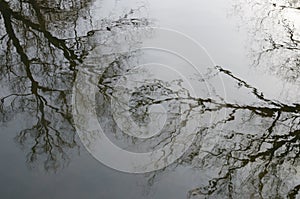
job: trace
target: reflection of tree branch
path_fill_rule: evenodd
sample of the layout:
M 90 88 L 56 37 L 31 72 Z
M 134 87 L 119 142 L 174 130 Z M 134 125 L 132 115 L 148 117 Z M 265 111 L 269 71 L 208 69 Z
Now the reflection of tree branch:
M 33 163 L 44 158 L 44 168 L 54 170 L 63 165 L 62 163 L 69 158 L 65 150 L 76 147 L 75 129 L 72 124 L 72 120 L 70 110 L 70 94 L 76 73 L 75 66 L 82 62 L 82 60 L 94 46 L 91 46 L 89 39 L 96 39 L 102 33 L 109 35 L 111 31 L 116 31 L 125 27 L 139 27 L 147 24 L 146 19 L 130 18 L 133 11 L 125 16 L 118 19 L 119 20 L 105 23 L 103 28 L 96 30 L 87 30 L 87 36 L 78 36 L 76 32 L 77 25 L 77 21 L 84 17 L 78 10 L 88 5 L 89 0 L 78 3 L 73 2 L 75 7 L 65 13 L 59 8 L 51 9 L 52 3 L 29 0 L 20 4 L 20 10 L 13 6 L 8 2 L 0 0 L 1 25 L 3 25 L 5 34 L 1 36 L 1 43 L 5 48 L 5 41 L 7 49 L 5 53 L 6 62 L 4 68 L 1 64 L 1 81 L 9 81 L 8 89 L 11 89 L 11 93 L 1 98 L 0 109 L 4 121 L 11 119 L 12 115 L 18 112 L 26 112 L 32 115 L 35 120 L 33 126 L 23 130 L 16 136 L 16 140 L 21 146 L 30 148 L 27 157 L 29 163 Z M 63 21 L 62 26 L 68 26 L 68 22 L 75 27 L 70 31 L 75 31 L 75 38 L 59 37 L 53 35 L 57 32 L 52 33 L 53 29 L 49 29 L 49 23 L 59 24 L 59 22 L 49 22 L 49 16 L 54 17 L 58 15 L 64 19 L 61 20 L 68 20 L 63 16 L 75 11 L 77 16 L 69 21 Z M 8 79 L 2 78 L 7 75 Z M 34 142 L 33 146 L 30 145 Z
M 295 186 L 289 193 L 288 196 L 289 199 L 296 199 L 296 195 L 298 194 L 300 189 L 300 185 Z
M 243 14 L 243 20 L 247 20 L 247 24 L 253 23 L 249 29 L 251 40 L 254 45 L 249 44 L 249 49 L 253 58 L 253 64 L 256 66 L 260 66 L 270 68 L 278 75 L 291 82 L 297 82 L 300 76 L 299 64 L 299 43 L 300 45 L 299 36 L 299 28 L 297 25 L 297 21 L 290 17 L 294 15 L 289 16 L 289 14 L 295 14 L 295 19 L 299 14 L 299 2 L 290 0 L 286 0 L 274 3 L 267 1 L 247 1 L 246 4 L 240 7 L 241 9 L 250 5 L 251 13 L 255 13 L 255 15 L 250 14 L 245 16 Z M 244 0 L 240 2 L 242 4 Z
M 260 107 L 244 106 L 240 109 L 235 105 L 226 105 L 226 107 L 235 110 L 235 114 L 242 111 L 256 114 L 261 121 L 266 120 L 270 122 L 269 128 L 262 130 L 266 132 L 262 134 L 257 133 L 253 135 L 245 133 L 239 133 L 237 129 L 227 132 L 231 135 L 225 135 L 221 138 L 223 143 L 216 144 L 212 151 L 201 150 L 201 148 L 198 148 L 202 154 L 205 154 L 203 162 L 215 162 L 215 166 L 220 164 L 220 172 L 218 177 L 212 178 L 207 186 L 193 189 L 189 193 L 189 197 L 196 195 L 204 195 L 214 197 L 214 195 L 221 191 L 227 195 L 238 194 L 239 185 L 235 184 L 234 179 L 237 180 L 239 173 L 247 171 L 250 177 L 242 183 L 251 183 L 244 189 L 249 189 L 249 186 L 254 186 L 258 191 L 256 197 L 264 198 L 267 184 L 272 182 L 274 186 L 281 187 L 280 181 L 282 181 L 281 177 L 274 173 L 280 172 L 274 165 L 278 164 L 289 163 L 296 166 L 300 155 L 300 133 L 299 129 L 300 119 L 300 104 L 293 104 L 292 106 L 266 99 L 263 95 L 259 93 L 257 89 L 251 86 L 244 81 L 234 76 L 231 72 L 218 67 L 219 71 L 238 81 L 239 85 L 247 89 L 251 89 L 251 93 L 264 102 L 267 102 L 267 106 L 260 110 Z M 299 187 L 291 189 L 288 195 L 292 198 L 297 194 Z M 280 193 L 268 193 L 274 197 L 278 197 Z M 261 164 L 255 169 L 250 169 L 257 164 Z M 253 121 L 253 117 L 249 120 L 250 126 Z M 234 120 L 228 120 L 229 124 L 234 122 Z M 282 131 L 284 126 L 286 126 L 286 131 Z M 256 181 L 258 185 L 250 184 Z M 273 182 L 277 177 L 278 183 Z M 190 161 L 197 158 L 197 154 Z M 260 114 L 261 111 L 266 114 Z M 224 129 L 225 133 L 228 130 Z M 251 170 L 244 170 L 247 168 Z M 268 107 L 273 106 L 274 108 Z M 282 130 L 278 132 L 281 128 Z M 209 166 L 214 166 L 209 164 Z
M 280 177 L 272 176 L 274 172 L 280 172 L 280 170 L 275 170 L 274 165 L 278 164 L 289 163 L 296 166 L 299 162 L 300 150 L 300 133 L 299 129 L 300 119 L 300 105 L 296 104 L 290 105 L 265 98 L 263 94 L 243 80 L 235 76 L 229 71 L 219 66 L 217 68 L 221 73 L 230 77 L 234 80 L 243 88 L 250 89 L 252 94 L 260 101 L 266 103 L 266 106 L 243 105 L 224 102 L 217 102 L 211 99 L 205 101 L 206 105 L 211 104 L 220 108 L 207 109 L 211 111 L 216 111 L 222 108 L 228 109 L 229 113 L 227 118 L 216 122 L 216 124 L 221 123 L 226 124 L 235 123 L 238 117 L 239 113 L 249 113 L 249 115 L 256 114 L 258 119 L 268 121 L 270 124 L 260 136 L 259 131 L 254 135 L 239 133 L 239 127 L 234 128 L 234 131 L 229 131 L 219 142 L 214 144 L 216 146 L 211 150 L 203 150 L 200 146 L 193 150 L 186 160 L 191 163 L 196 160 L 198 156 L 203 158 L 202 162 L 209 162 L 213 164 L 206 163 L 210 166 L 220 166 L 220 172 L 218 177 L 213 178 L 209 181 L 209 185 L 205 187 L 196 188 L 190 191 L 188 196 L 191 197 L 197 195 L 204 195 L 208 197 L 214 197 L 221 192 L 230 198 L 235 198 L 233 194 L 237 194 L 237 189 L 233 179 L 238 178 L 238 173 L 246 168 L 252 168 L 251 165 L 262 164 L 255 170 L 250 170 L 248 178 L 249 182 L 245 181 L 244 183 L 249 183 L 257 179 L 257 183 L 250 186 L 257 186 L 258 193 L 260 198 L 264 198 L 267 184 L 274 180 L 274 186 L 281 187 L 280 181 Z M 293 188 L 289 193 L 290 198 L 295 198 L 299 188 Z M 203 163 L 197 163 L 192 164 L 199 168 Z M 274 191 L 273 196 L 278 197 L 280 193 Z M 253 120 L 253 116 L 247 121 L 250 125 Z M 278 131 L 284 127 L 286 127 L 286 131 Z M 213 129 L 217 125 L 212 125 Z M 204 157 L 200 154 L 206 154 Z M 246 116 L 243 116 L 244 121 Z M 278 183 L 275 182 L 277 178 Z M 226 128 L 223 130 L 226 132 Z
M 19 94 L 11 94 L 6 96 L 1 99 L 1 112 L 4 112 L 4 102 L 10 98 L 14 97 L 11 105 L 13 109 L 17 100 L 20 104 L 21 110 L 27 107 L 21 104 L 26 101 L 36 103 L 35 107 L 32 105 L 35 110 L 35 116 L 37 120 L 36 124 L 30 128 L 22 130 L 16 138 L 16 139 L 22 146 L 26 146 L 26 141 L 33 139 L 35 143 L 31 148 L 31 151 L 28 155 L 28 162 L 31 163 L 37 161 L 38 156 L 45 154 L 47 158 L 44 162 L 44 166 L 47 170 L 52 169 L 56 170 L 60 165 L 60 157 L 63 161 L 67 159 L 67 154 L 64 150 L 64 148 L 73 148 L 77 145 L 75 139 L 75 133 L 72 124 L 66 91 L 64 89 L 54 88 L 50 85 L 44 86 L 36 80 L 36 77 L 33 71 L 36 69 L 37 65 L 32 66 L 32 60 L 30 60 L 24 49 L 27 47 L 23 45 L 16 34 L 13 23 L 13 18 L 21 21 L 24 25 L 29 27 L 28 31 L 31 31 L 30 28 L 42 32 L 48 42 L 59 49 L 63 50 L 64 56 L 70 61 L 71 65 L 77 58 L 72 50 L 67 47 L 64 41 L 52 36 L 46 29 L 42 14 L 39 12 L 38 4 L 35 2 L 29 1 L 34 8 L 40 24 L 35 24 L 20 14 L 12 10 L 7 3 L 1 0 L 0 3 L 0 11 L 3 17 L 4 24 L 8 38 L 8 43 L 11 41 L 17 52 L 24 67 L 25 74 L 26 79 L 30 81 L 31 89 L 31 93 Z M 61 102 L 62 107 L 56 107 L 50 104 L 48 96 L 59 96 L 55 99 Z M 24 76 L 20 76 L 13 72 L 11 68 L 7 68 L 14 74 L 15 74 L 17 79 L 24 79 Z M 32 32 L 38 41 L 45 42 L 38 35 Z M 9 47 L 6 52 L 9 53 Z M 21 69 L 17 69 L 18 71 L 22 71 Z M 61 132 L 65 130 L 69 132 Z M 57 117 L 54 121 L 53 118 Z M 44 70 L 47 71 L 46 67 Z
M 237 190 L 235 180 L 237 180 L 240 171 L 259 163 L 261 164 L 257 169 L 249 170 L 249 176 L 245 183 L 250 183 L 256 180 L 258 193 L 257 197 L 264 197 L 267 177 L 281 181 L 279 176 L 272 178 L 272 172 L 280 172 L 273 169 L 274 165 L 284 162 L 289 162 L 293 165 L 297 163 L 298 155 L 297 150 L 300 150 L 300 143 L 299 121 L 300 105 L 296 103 L 291 105 L 266 98 L 260 91 L 229 71 L 217 66 L 219 73 L 227 76 L 239 85 L 241 89 L 246 89 L 251 91 L 251 95 L 255 96 L 259 105 L 237 104 L 227 102 L 223 100 L 220 101 L 213 98 L 199 98 L 188 95 L 180 96 L 176 91 L 165 88 L 166 83 L 156 80 L 152 84 L 148 83 L 134 91 L 130 103 L 130 112 L 141 124 L 145 119 L 149 106 L 166 103 L 178 106 L 185 104 L 189 106 L 185 113 L 189 113 L 194 112 L 201 116 L 202 112 L 217 112 L 224 108 L 227 112 L 226 117 L 219 120 L 210 125 L 210 128 L 216 129 L 221 124 L 230 126 L 234 126 L 233 130 L 223 129 L 225 135 L 219 140 L 220 144 L 217 142 L 212 150 L 203 150 L 201 144 L 196 143 L 194 148 L 183 161 L 186 163 L 193 163 L 201 154 L 205 154 L 203 162 L 208 162 L 208 167 L 220 166 L 220 172 L 216 174 L 219 177 L 213 177 L 209 182 L 208 186 L 194 189 L 189 192 L 189 196 L 196 195 L 214 196 L 226 191 L 226 196 L 234 198 L 234 195 Z M 109 96 L 114 92 L 114 84 L 126 69 L 122 68 L 120 62 L 110 65 L 105 71 L 100 79 L 99 84 L 100 92 Z M 251 125 L 257 119 L 266 124 L 264 129 L 258 129 L 253 135 L 246 133 L 239 133 L 238 123 L 240 119 Z M 181 130 L 180 126 L 178 131 L 169 131 L 169 135 L 162 138 L 154 147 L 163 146 L 168 143 L 172 143 L 173 139 L 172 135 L 177 133 Z M 163 90 L 167 95 L 158 99 L 155 97 L 151 97 L 151 93 L 148 89 L 155 93 Z M 196 168 L 205 163 L 197 162 L 193 164 Z M 279 183 L 271 182 L 277 187 L 282 186 Z M 201 136 L 203 131 L 199 131 L 196 135 Z M 289 128 L 285 131 L 279 129 L 284 127 Z
M 23 16 L 18 13 L 13 11 L 5 1 L 1 0 L 0 3 L 1 10 L 2 14 L 6 16 L 6 23 L 8 23 L 11 21 L 11 17 L 12 17 L 23 22 L 23 23 L 29 27 L 42 33 L 49 42 L 59 49 L 60 49 L 64 52 L 64 56 L 70 61 L 70 66 L 73 70 L 76 64 L 75 60 L 82 62 L 82 60 L 78 59 L 76 55 L 73 50 L 69 49 L 66 45 L 65 41 L 56 37 L 52 36 L 50 32 L 46 30 L 45 25 L 45 23 L 43 17 L 40 12 L 36 3 L 33 4 L 34 10 L 36 11 L 39 22 L 39 24 L 34 23 L 27 19 Z

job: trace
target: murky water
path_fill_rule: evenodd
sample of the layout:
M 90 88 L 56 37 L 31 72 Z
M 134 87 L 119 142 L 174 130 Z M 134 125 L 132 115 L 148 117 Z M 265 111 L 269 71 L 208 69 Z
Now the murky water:
M 231 0 L 226 2 L 219 0 L 203 1 L 195 0 L 181 1 L 175 0 L 156 1 L 127 0 L 121 1 L 98 0 L 92 1 L 40 1 L 0 0 L 0 58 L 1 62 L 0 89 L 1 132 L 0 147 L 0 198 L 179 198 L 297 198 L 300 187 L 300 128 L 299 76 L 300 72 L 300 3 L 294 0 L 270 1 Z

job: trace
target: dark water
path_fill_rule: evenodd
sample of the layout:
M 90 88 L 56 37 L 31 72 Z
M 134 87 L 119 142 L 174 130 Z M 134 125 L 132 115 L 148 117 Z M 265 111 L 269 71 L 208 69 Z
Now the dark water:
M 0 83 L 1 138 L 0 151 L 0 198 L 173 198 L 297 198 L 300 187 L 300 103 L 299 99 L 300 51 L 300 1 L 284 0 L 279 2 L 265 1 L 233 0 L 226 2 L 220 0 L 206 1 L 189 0 L 143 1 L 138 0 L 114 1 L 102 0 L 88 1 L 0 0 Z M 178 150 L 164 150 L 165 161 L 157 160 L 157 165 L 168 164 L 157 170 L 144 173 L 137 170 L 128 173 L 128 157 L 123 155 L 123 150 L 135 153 L 144 153 L 162 148 L 171 144 Z M 88 145 L 94 139 L 85 139 L 85 128 L 98 129 L 92 121 L 97 121 L 110 141 L 122 149 L 118 155 L 110 150 L 100 151 L 101 157 L 94 153 L 98 150 Z M 110 163 L 97 161 L 104 155 L 110 158 Z M 170 161 L 175 153 L 180 154 L 180 158 Z M 176 142 L 183 134 L 183 143 Z M 143 164 L 142 159 L 135 164 Z M 185 143 L 191 139 L 192 143 Z

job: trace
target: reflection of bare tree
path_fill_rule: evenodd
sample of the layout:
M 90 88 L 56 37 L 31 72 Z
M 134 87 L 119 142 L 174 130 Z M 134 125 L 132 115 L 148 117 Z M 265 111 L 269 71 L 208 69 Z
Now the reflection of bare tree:
M 300 113 L 300 103 L 288 104 L 267 98 L 256 88 L 221 67 L 215 67 L 219 74 L 231 80 L 233 84 L 237 84 L 240 91 L 245 90 L 256 99 L 254 103 L 248 103 L 244 102 L 234 103 L 220 99 L 215 96 L 208 98 L 194 97 L 177 82 L 166 82 L 154 80 L 150 83 L 144 82 L 146 85 L 127 92 L 132 94 L 130 105 L 131 116 L 139 124 L 148 123 L 148 110 L 152 105 L 168 103 L 173 104 L 181 109 L 173 109 L 174 117 L 170 120 L 174 123 L 166 123 L 162 134 L 148 140 L 131 140 L 126 144 L 141 145 L 152 149 L 171 142 L 177 132 L 184 129 L 186 122 L 198 119 L 201 127 L 194 130 L 197 137 L 194 144 L 189 151 L 178 164 L 187 164 L 202 170 L 211 177 L 207 185 L 199 187 L 189 191 L 189 196 L 218 198 L 222 196 L 226 198 L 282 198 L 286 196 L 293 198 L 298 194 L 300 179 L 295 175 L 299 170 L 299 161 L 300 139 L 299 135 Z M 130 71 L 123 62 L 120 59 L 107 67 L 100 79 L 99 88 L 103 99 L 113 97 L 116 82 L 122 78 L 126 72 Z M 114 132 L 124 142 L 124 137 L 115 124 L 109 108 L 105 109 L 104 101 L 102 99 L 101 114 L 105 119 L 111 117 L 105 128 L 109 129 L 108 132 Z M 210 113 L 223 114 L 225 110 L 226 115 L 215 120 L 210 124 L 203 122 L 201 116 Z M 186 119 L 180 120 L 182 124 L 178 125 L 178 116 L 187 112 Z M 171 85 L 177 85 L 179 89 L 169 89 Z M 154 96 L 155 93 L 160 93 L 160 99 Z M 155 172 L 150 181 L 157 176 Z
M 249 43 L 249 47 L 253 51 L 252 53 L 255 57 L 253 64 L 273 69 L 272 70 L 286 80 L 294 82 L 299 80 L 300 69 L 299 64 L 300 37 L 299 30 L 300 25 L 298 20 L 300 13 L 299 7 L 300 7 L 299 1 L 288 0 L 276 1 L 258 1 L 238 0 L 236 9 L 243 17 L 243 22 L 246 22 L 250 26 L 249 29 L 251 36 Z
M 1 116 L 2 122 L 10 121 L 15 114 L 26 112 L 32 117 L 32 126 L 21 131 L 16 137 L 16 141 L 28 150 L 28 162 L 33 163 L 36 161 L 43 161 L 45 169 L 56 169 L 62 166 L 63 161 L 68 159 L 68 150 L 77 146 L 70 110 L 70 97 L 72 86 L 76 73 L 76 66 L 81 63 L 88 50 L 92 48 L 87 42 L 96 32 L 102 33 L 108 35 L 112 29 L 140 25 L 138 18 L 131 19 L 129 14 L 120 18 L 116 21 L 107 22 L 103 21 L 103 29 L 94 29 L 88 12 L 90 1 L 54 1 L 50 3 L 49 1 L 12 1 L 8 2 L 1 0 L 0 5 L 1 18 L 0 23 L 1 27 L 0 34 L 1 49 L 0 53 L 1 61 L 1 81 L 3 85 L 10 83 L 4 88 L 8 89 L 2 94 L 1 103 Z M 87 26 L 78 28 L 79 21 L 87 21 Z M 79 29 L 81 33 L 77 32 Z
M 22 130 L 15 139 L 23 146 L 29 149 L 28 158 L 28 163 L 33 163 L 45 154 L 44 165 L 46 169 L 56 169 L 61 166 L 61 160 L 68 158 L 64 148 L 72 148 L 76 146 L 75 136 L 71 121 L 68 91 L 71 85 L 72 73 L 66 71 L 75 67 L 77 61 L 81 61 L 67 45 L 65 41 L 56 37 L 47 29 L 45 19 L 39 4 L 34 1 L 24 2 L 15 2 L 7 3 L 1 0 L 2 27 L 5 27 L 5 36 L 3 37 L 2 44 L 5 54 L 2 53 L 3 64 L 1 68 L 2 76 L 2 82 L 10 82 L 9 86 L 12 94 L 2 98 L 2 108 L 3 116 L 12 115 L 19 112 L 29 112 L 34 119 L 32 127 Z M 64 79 L 60 78 L 64 75 Z
M 151 82 L 146 81 L 132 92 L 129 109 L 132 119 L 143 126 L 149 122 L 148 112 L 151 106 L 160 105 L 170 108 L 171 112 L 165 126 L 166 133 L 147 140 L 131 140 L 130 144 L 140 144 L 144 150 L 160 147 L 171 142 L 182 129 L 208 113 L 226 113 L 225 117 L 215 119 L 212 124 L 193 129 L 198 138 L 180 163 L 192 165 L 207 172 L 212 177 L 208 184 L 189 191 L 189 196 L 195 196 L 235 198 L 244 197 L 251 198 L 280 198 L 287 196 L 294 199 L 300 188 L 300 180 L 295 174 L 300 171 L 298 162 L 300 146 L 299 140 L 300 104 L 287 104 L 266 98 L 260 91 L 221 67 L 216 67 L 215 71 L 236 83 L 240 89 L 247 90 L 250 96 L 254 96 L 256 100 L 254 104 L 229 102 L 214 96 L 204 98 L 192 96 L 182 85 L 180 80 L 171 82 L 155 80 Z M 11 1 L 10 3 L 0 0 L 1 23 L 0 40 L 1 73 L 0 78 L 1 83 L 10 83 L 2 94 L 0 107 L 2 123 L 12 119 L 15 114 L 25 112 L 33 118 L 31 127 L 23 130 L 16 136 L 16 141 L 28 150 L 28 162 L 43 161 L 45 169 L 57 169 L 68 157 L 68 150 L 77 146 L 70 110 L 70 94 L 76 71 L 91 49 L 95 49 L 94 42 L 101 46 L 100 50 L 109 52 L 112 35 L 118 31 L 148 25 L 147 20 L 134 17 L 131 18 L 132 11 L 116 20 L 103 20 L 101 28 L 94 29 L 90 22 L 88 9 L 89 1 L 71 1 L 63 1 L 50 3 L 45 1 Z M 109 98 L 113 97 L 115 84 L 134 66 L 126 67 L 126 62 L 136 56 L 133 52 L 116 54 L 112 52 L 106 57 L 101 57 L 106 62 L 99 80 L 100 104 L 100 111 L 103 121 L 111 131 L 118 134 L 109 108 Z M 299 51 L 299 35 L 290 23 L 282 21 L 285 38 L 276 36 L 277 30 L 267 37 L 268 48 L 263 50 L 258 56 L 259 63 L 273 52 L 289 58 L 279 60 L 285 62 L 284 69 L 294 70 L 295 81 L 298 77 L 299 59 L 296 55 Z M 292 1 L 291 4 L 272 4 L 266 16 L 278 16 L 285 9 L 299 9 Z M 80 34 L 76 28 L 78 20 L 85 20 L 89 22 L 86 28 L 80 27 Z M 268 18 L 259 21 L 261 26 L 269 23 Z M 215 77 L 211 75 L 205 81 Z M 67 29 L 59 31 L 63 26 Z M 184 114 L 183 120 L 178 120 Z
M 300 107 L 299 103 L 290 105 L 267 99 L 255 88 L 251 86 L 244 81 L 236 77 L 230 72 L 219 67 L 220 72 L 234 79 L 242 89 L 250 89 L 252 95 L 256 96 L 259 104 L 263 103 L 265 105 L 247 105 L 224 103 L 218 104 L 218 108 L 227 108 L 228 118 L 224 121 L 224 126 L 219 135 L 218 143 L 211 143 L 211 141 L 197 149 L 187 160 L 196 167 L 207 168 L 212 168 L 215 173 L 207 186 L 195 189 L 190 191 L 190 196 L 199 196 L 214 197 L 222 195 L 225 197 L 234 198 L 246 197 L 247 198 L 282 198 L 286 196 L 293 198 L 298 194 L 300 179 L 294 176 L 299 170 L 299 155 L 300 139 L 299 141 Z
M 188 164 L 200 169 L 207 173 L 212 178 L 205 185 L 189 191 L 189 197 L 221 198 L 282 198 L 286 197 L 295 198 L 299 190 L 300 178 L 295 175 L 300 172 L 299 167 L 299 158 L 300 142 L 299 138 L 300 108 L 300 103 L 289 104 L 266 98 L 259 90 L 221 67 L 216 67 L 217 73 L 225 77 L 238 86 L 239 91 L 247 90 L 250 96 L 256 99 L 254 103 L 239 102 L 235 103 L 226 101 L 213 96 L 209 98 L 193 97 L 186 91 L 185 95 L 180 95 L 175 90 L 169 89 L 168 84 L 173 85 L 177 83 L 157 81 L 150 83 L 145 82 L 146 86 L 135 88 L 131 100 L 131 117 L 142 124 L 148 122 L 148 109 L 154 104 L 162 104 L 170 101 L 178 107 L 185 105 L 184 112 L 188 114 L 188 121 L 197 118 L 205 113 L 217 113 L 226 112 L 225 117 L 214 120 L 212 124 L 195 129 L 197 139 L 191 149 L 178 164 Z M 284 58 L 297 57 L 299 40 L 294 29 L 290 26 L 284 29 L 287 33 L 287 39 L 282 37 L 276 38 L 280 31 L 274 31 L 269 36 L 273 39 L 266 42 L 271 45 L 270 49 L 258 54 L 258 61 L 261 65 L 263 57 L 270 58 L 270 54 L 278 51 Z M 99 88 L 103 98 L 108 97 L 113 97 L 115 83 L 129 70 L 119 60 L 107 67 L 99 81 Z M 159 136 L 167 136 L 158 138 L 162 141 L 157 145 L 147 144 L 153 147 L 172 142 L 174 131 Z M 161 100 L 149 95 L 148 89 L 159 92 L 163 91 L 169 93 Z M 112 132 L 118 133 L 111 117 L 111 123 L 108 125 Z M 283 65 L 287 68 L 291 67 L 297 70 L 298 64 L 290 58 L 290 64 L 296 64 L 296 68 L 291 65 Z M 172 125 L 180 129 L 185 127 L 184 121 L 182 126 L 176 124 L 177 119 Z M 106 117 L 112 113 L 104 115 L 105 107 L 102 103 L 102 116 Z M 210 81 L 216 75 L 210 75 L 205 81 Z M 132 144 L 139 144 L 138 140 L 132 140 Z M 288 74 L 280 74 L 286 78 L 290 78 Z M 289 55 L 281 53 L 288 50 Z M 154 172 L 152 180 L 158 174 Z M 190 113 L 197 117 L 190 117 Z M 259 23 L 264 24 L 266 19 Z M 299 75 L 298 71 L 292 74 Z M 177 115 L 182 113 L 176 110 Z M 277 6 L 271 5 L 272 9 Z M 156 139 L 152 140 L 157 143 Z
M 174 103 L 178 107 L 186 105 L 183 112 L 200 116 L 206 113 L 214 112 L 219 114 L 222 110 L 226 110 L 226 116 L 214 121 L 211 125 L 205 126 L 200 121 L 202 128 L 194 130 L 198 138 L 191 149 L 178 164 L 188 164 L 211 174 L 211 179 L 206 186 L 195 188 L 189 192 L 189 196 L 223 197 L 238 198 L 242 197 L 251 198 L 281 198 L 288 195 L 292 199 L 298 194 L 300 179 L 293 175 L 298 172 L 300 143 L 299 135 L 300 113 L 300 104 L 287 104 L 266 98 L 260 91 L 222 67 L 215 67 L 219 74 L 229 78 L 237 84 L 240 90 L 248 90 L 250 94 L 256 98 L 256 102 L 252 104 L 227 102 L 216 97 L 204 98 L 193 97 L 179 84 L 183 95 L 173 89 L 167 89 L 171 82 L 154 81 L 136 89 L 132 94 L 130 112 L 139 124 L 147 123 L 148 110 L 153 104 Z M 119 60 L 108 67 L 100 78 L 99 87 L 103 97 L 112 97 L 116 83 L 128 69 Z M 164 132 L 164 134 L 149 141 L 151 142 L 132 140 L 132 144 L 137 145 L 141 143 L 154 148 L 172 142 L 172 137 L 176 131 Z M 108 126 L 109 132 L 118 133 L 112 117 Z M 167 130 L 171 127 L 184 128 L 184 126 L 177 125 L 175 116 L 172 124 L 166 123 Z M 105 106 L 101 106 L 101 116 L 107 118 L 112 113 L 105 113 Z M 167 95 L 159 94 L 163 99 L 152 96 L 153 92 L 163 92 Z M 188 114 L 187 119 L 192 120 L 200 117 L 192 117 Z M 179 117 L 180 110 L 173 110 Z M 158 174 L 154 172 L 152 180 Z M 152 142 L 158 144 L 153 146 Z M 177 84 L 174 81 L 171 85 Z M 121 140 L 124 141 L 124 135 Z

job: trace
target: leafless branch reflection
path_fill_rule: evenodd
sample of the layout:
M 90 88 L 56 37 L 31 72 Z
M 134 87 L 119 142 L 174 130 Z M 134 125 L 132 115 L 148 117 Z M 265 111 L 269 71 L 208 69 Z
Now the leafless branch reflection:
M 39 161 L 43 163 L 46 170 L 56 170 L 68 162 L 70 150 L 78 146 L 75 130 L 72 124 L 71 107 L 71 91 L 76 73 L 76 67 L 81 64 L 83 59 L 93 47 L 89 44 L 89 40 L 95 40 L 97 36 L 110 35 L 113 29 L 142 26 L 147 22 L 143 19 L 132 18 L 133 10 L 125 16 L 121 16 L 117 21 L 102 20 L 103 28 L 94 29 L 89 11 L 90 1 L 59 1 L 55 2 L 43 1 L 12 1 L 8 2 L 0 0 L 1 24 L 1 49 L 0 53 L 1 61 L 1 81 L 7 91 L 1 94 L 1 119 L 3 123 L 12 119 L 17 113 L 29 113 L 32 126 L 20 132 L 15 139 L 28 152 L 27 161 L 31 164 Z M 78 27 L 81 22 L 86 22 L 84 26 Z
M 300 40 L 299 29 L 300 26 L 298 18 L 299 18 L 300 6 L 299 1 L 288 0 L 276 1 L 259 1 L 237 0 L 236 3 L 235 10 L 242 18 L 243 23 L 247 24 L 250 34 L 248 49 L 253 52 L 250 53 L 253 58 L 253 63 L 255 66 L 259 66 L 263 68 L 267 68 L 287 81 L 299 83 L 299 76 L 300 72 L 299 68 L 299 44 Z
M 217 75 L 221 75 L 229 80 L 232 90 L 245 91 L 255 100 L 251 103 L 242 101 L 236 102 L 227 101 L 216 93 L 209 97 L 195 97 L 184 87 L 180 79 L 169 81 L 153 80 L 131 90 L 130 107 L 129 111 L 133 120 L 144 126 L 150 121 L 149 110 L 155 105 L 161 105 L 170 109 L 170 114 L 165 125 L 164 133 L 147 140 L 138 140 L 129 136 L 124 138 L 114 122 L 108 100 L 114 97 L 115 84 L 137 65 L 134 61 L 139 52 L 112 53 L 104 56 L 100 53 L 91 64 L 106 62 L 98 83 L 99 119 L 114 136 L 126 141 L 130 150 L 136 150 L 130 146 L 136 144 L 139 151 L 145 151 L 172 143 L 178 133 L 185 129 L 188 123 L 203 123 L 192 130 L 196 136 L 194 144 L 176 165 L 190 165 L 207 173 L 212 178 L 203 186 L 196 187 L 188 192 L 188 197 L 224 198 L 295 198 L 300 188 L 299 172 L 300 130 L 300 102 L 290 104 L 265 97 L 263 93 L 221 66 L 212 67 L 211 72 L 199 82 L 209 81 Z M 32 125 L 18 133 L 15 139 L 27 152 L 27 160 L 30 164 L 41 160 L 46 170 L 55 170 L 63 166 L 68 158 L 69 150 L 78 146 L 71 114 L 71 91 L 77 70 L 91 51 L 99 45 L 105 50 L 112 47 L 113 35 L 118 35 L 118 30 L 126 32 L 130 36 L 131 29 L 146 27 L 150 24 L 147 18 L 132 17 L 135 9 L 115 20 L 101 20 L 101 27 L 94 28 L 89 11 L 90 1 L 24 1 L 0 1 L 1 18 L 0 23 L 1 66 L 0 82 L 6 85 L 1 96 L 0 110 L 2 124 L 12 119 L 19 113 L 27 113 L 31 118 Z M 268 7 L 263 7 L 264 15 L 256 24 L 255 33 L 262 28 L 272 26 L 276 17 L 276 23 L 280 23 L 281 31 L 263 32 L 265 42 L 255 60 L 256 65 L 267 61 L 272 66 L 282 68 L 280 73 L 284 78 L 297 82 L 299 78 L 299 34 L 296 27 L 282 17 L 284 11 L 289 9 L 299 11 L 298 1 L 286 1 L 279 3 L 267 3 Z M 217 115 L 211 123 L 207 123 L 205 117 L 213 113 Z M 79 21 L 86 26 L 77 28 Z M 153 173 L 151 180 L 159 173 Z M 250 5 L 256 7 L 257 2 Z

